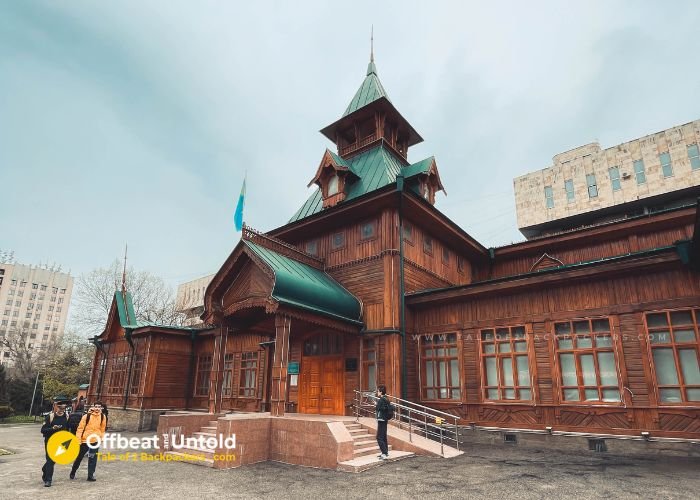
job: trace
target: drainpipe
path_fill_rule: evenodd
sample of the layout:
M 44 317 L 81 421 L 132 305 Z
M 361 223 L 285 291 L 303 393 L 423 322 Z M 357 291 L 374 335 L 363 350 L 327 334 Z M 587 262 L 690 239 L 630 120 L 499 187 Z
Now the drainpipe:
M 492 279 L 493 277 L 493 268 L 495 260 L 495 248 L 491 247 L 488 249 L 489 261 L 489 266 L 488 279 Z
M 131 386 L 131 380 L 135 351 L 135 347 L 131 336 L 132 330 L 126 327 L 125 332 L 125 337 L 130 347 L 130 357 L 129 366 L 126 384 L 123 406 L 122 410 L 126 410 Z
M 404 178 L 401 172 L 396 179 L 399 196 L 399 241 L 400 299 L 400 311 L 399 326 L 401 338 L 401 399 L 407 399 L 407 376 L 406 369 L 407 354 L 406 337 L 405 314 L 405 290 L 404 267 L 404 249 L 403 226 L 403 216 Z
M 99 381 L 99 385 L 97 389 L 97 399 L 100 400 L 102 399 L 102 389 L 104 381 L 104 373 L 107 362 L 107 352 L 99 339 L 93 336 L 92 342 L 95 346 L 102 354 L 103 359 L 105 363 L 101 363 Z

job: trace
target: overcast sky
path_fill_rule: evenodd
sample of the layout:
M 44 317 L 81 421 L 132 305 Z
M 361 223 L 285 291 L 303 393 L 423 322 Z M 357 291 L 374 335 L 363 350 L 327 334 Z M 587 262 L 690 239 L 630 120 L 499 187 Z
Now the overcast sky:
M 369 57 L 369 29 L 373 23 L 378 74 L 393 103 L 426 140 L 408 152 L 412 162 L 434 154 L 449 196 L 438 195 L 437 207 L 487 247 L 522 240 L 516 226 L 512 178 L 550 165 L 553 155 L 597 139 L 603 148 L 700 118 L 700 2 L 538 2 L 339 2 L 127 1 L 79 1 L 47 2 L 0 0 L 0 248 L 15 250 L 18 261 L 28 264 L 55 261 L 76 275 L 110 263 L 129 244 L 130 263 L 159 275 L 174 285 L 216 271 L 240 238 L 233 225 L 233 214 L 244 174 L 248 172 L 246 223 L 265 232 L 284 224 L 311 193 L 307 187 L 326 147 L 333 146 L 317 131 L 340 117 L 364 77 Z

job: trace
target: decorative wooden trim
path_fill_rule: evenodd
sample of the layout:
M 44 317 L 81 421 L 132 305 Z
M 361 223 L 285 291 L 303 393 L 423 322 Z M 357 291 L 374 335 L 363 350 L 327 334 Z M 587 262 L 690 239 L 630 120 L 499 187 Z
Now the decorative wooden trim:
M 333 169 L 336 173 L 341 172 L 347 172 L 349 171 L 348 167 L 338 164 L 333 157 L 329 149 L 326 149 L 319 165 L 317 169 L 313 179 L 308 183 L 307 187 L 309 187 L 315 183 L 321 187 L 320 178 L 324 175 L 323 172 L 325 169 L 329 168 Z
M 272 251 L 288 257 L 320 270 L 324 270 L 324 262 L 323 260 L 304 251 L 293 245 L 269 235 L 255 230 L 249 227 L 244 225 L 242 233 L 242 239 L 259 245 Z
M 314 314 L 298 310 L 283 306 L 279 306 L 275 312 L 277 315 L 281 314 L 309 323 L 348 333 L 359 333 L 361 328 L 359 325 L 353 326 L 347 323 L 324 316 Z
M 545 252 L 540 258 L 536 260 L 530 268 L 530 272 L 537 271 L 545 269 L 564 266 L 565 264 L 560 260 L 556 258 L 549 255 Z
M 225 316 L 230 316 L 242 310 L 256 308 L 263 308 L 267 313 L 275 311 L 270 309 L 275 307 L 277 302 L 270 298 L 248 298 L 230 305 L 223 311 Z

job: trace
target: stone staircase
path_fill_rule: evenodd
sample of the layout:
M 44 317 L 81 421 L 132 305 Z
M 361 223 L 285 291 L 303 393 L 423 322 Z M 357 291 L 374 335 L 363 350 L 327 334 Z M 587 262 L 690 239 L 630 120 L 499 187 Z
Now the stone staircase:
M 165 454 L 174 457 L 177 461 L 199 465 L 214 468 L 214 452 L 210 450 L 191 446 L 185 446 L 178 449 L 165 452 Z M 197 438 L 203 437 L 205 439 L 217 437 L 217 420 L 210 420 L 206 426 L 201 427 L 199 431 L 193 433 L 192 437 Z
M 338 463 L 338 470 L 348 472 L 360 472 L 383 464 L 414 456 L 413 452 L 392 451 L 392 446 L 389 444 L 389 459 L 385 460 L 379 459 L 380 450 L 377 444 L 375 435 L 359 423 L 346 421 L 344 423 L 353 440 L 353 459 Z

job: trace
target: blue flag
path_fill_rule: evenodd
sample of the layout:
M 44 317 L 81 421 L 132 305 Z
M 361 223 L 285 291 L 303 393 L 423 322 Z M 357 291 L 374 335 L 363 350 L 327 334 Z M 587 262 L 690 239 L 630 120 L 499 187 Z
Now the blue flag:
M 234 220 L 235 226 L 237 231 L 241 231 L 243 226 L 243 214 L 245 198 L 246 190 L 246 180 L 244 177 L 244 180 L 236 208 L 234 216 Z

